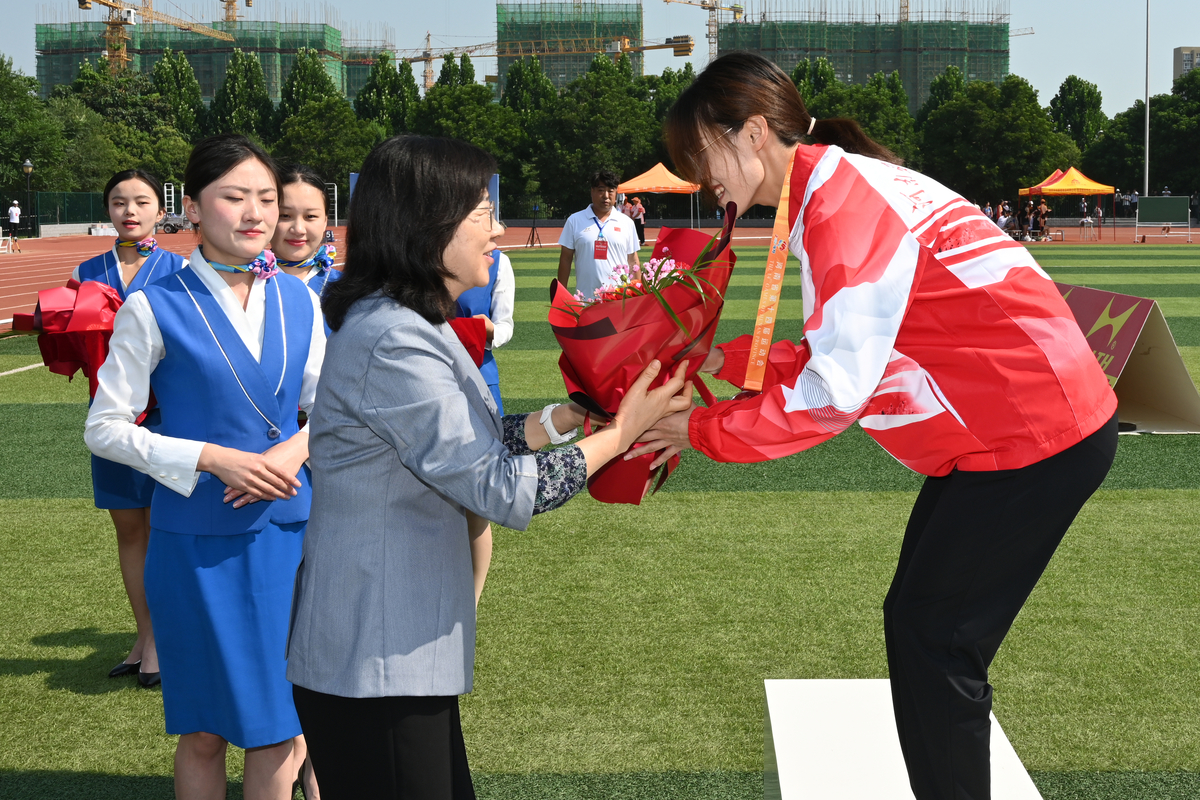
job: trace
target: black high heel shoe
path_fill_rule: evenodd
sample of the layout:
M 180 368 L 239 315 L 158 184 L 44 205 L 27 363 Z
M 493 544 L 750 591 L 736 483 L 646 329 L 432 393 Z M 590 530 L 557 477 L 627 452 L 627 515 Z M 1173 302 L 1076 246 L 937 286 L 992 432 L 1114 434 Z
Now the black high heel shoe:
M 109 678 L 123 677 L 129 675 L 138 674 L 141 662 L 140 660 L 132 663 L 127 663 L 123 662 L 112 669 L 108 674 Z
M 144 688 L 151 688 L 161 684 L 160 672 L 143 672 L 139 671 L 137 680 L 140 686 Z

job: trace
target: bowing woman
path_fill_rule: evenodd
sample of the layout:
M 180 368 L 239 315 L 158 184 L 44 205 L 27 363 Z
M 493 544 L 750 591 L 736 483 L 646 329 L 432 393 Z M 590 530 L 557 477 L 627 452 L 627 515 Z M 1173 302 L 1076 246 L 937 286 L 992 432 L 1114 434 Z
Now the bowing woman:
M 296 408 L 310 410 L 324 353 L 325 336 L 316 296 L 298 279 L 278 273 L 272 256 L 263 252 L 277 225 L 279 182 L 272 159 L 244 137 L 229 135 L 209 138 L 195 147 L 186 168 L 184 210 L 199 232 L 200 243 L 186 268 L 133 294 L 117 314 L 108 358 L 99 372 L 99 388 L 84 434 L 92 452 L 133 467 L 155 479 L 145 571 L 146 596 L 157 637 L 167 733 L 180 735 L 175 758 L 175 794 L 181 798 L 225 797 L 227 742 L 246 749 L 244 787 L 245 797 L 267 800 L 287 799 L 304 758 L 304 745 L 285 673 L 284 653 L 293 577 L 300 558 L 311 493 L 307 472 L 308 434 L 298 429 Z M 132 424 L 152 389 L 162 415 L 161 427 L 155 433 Z M 315 791 L 311 770 L 305 770 L 305 783 Z
M 809 114 L 794 84 L 778 67 L 754 54 L 731 54 L 714 61 L 679 98 L 665 121 L 668 147 L 680 173 L 741 212 L 756 204 L 777 207 L 776 238 L 783 243 L 768 262 L 768 274 L 782 273 L 788 249 L 799 258 L 805 339 L 768 345 L 743 337 L 714 349 L 704 368 L 754 395 L 668 416 L 643 438 L 662 458 L 691 447 L 718 461 L 754 462 L 786 456 L 828 440 L 855 422 L 905 466 L 927 476 L 907 525 L 893 582 L 884 602 L 884 629 L 895 717 L 912 789 L 918 800 L 990 797 L 989 726 L 992 692 L 987 670 L 1001 642 L 1080 508 L 1101 483 L 1113 461 L 1117 440 L 1116 399 L 1064 300 L 1024 247 L 1012 241 L 967 200 L 924 175 L 906 169 L 848 119 L 818 120 Z M 775 315 L 768 302 L 755 327 L 759 334 Z
M 587 476 L 623 451 L 662 414 L 686 408 L 691 392 L 679 373 L 658 390 L 646 391 L 660 369 L 654 362 L 631 388 L 611 425 L 579 442 L 547 453 L 534 452 L 552 442 L 566 442 L 582 420 L 582 410 L 570 404 L 549 406 L 541 413 L 501 416 L 483 377 L 447 321 L 464 291 L 485 285 L 498 231 L 485 192 L 496 161 L 475 146 L 447 139 L 403 135 L 379 144 L 364 161 L 352 202 L 344 276 L 328 288 L 322 302 L 333 332 L 312 418 L 313 511 L 296 585 L 288 664 L 296 703 L 325 800 L 383 798 L 455 800 L 474 797 L 459 716 L 458 696 L 472 689 L 476 614 L 469 539 L 473 516 L 523 531 L 533 515 L 559 507 L 585 486 Z
M 340 271 L 333 269 L 336 251 L 332 246 L 324 243 L 324 235 L 328 225 L 324 180 L 311 168 L 297 163 L 281 168 L 282 195 L 279 206 L 279 220 L 270 246 L 282 271 L 301 279 L 317 296 L 321 296 L 327 284 L 340 276 Z
M 97 281 L 116 289 L 122 301 L 151 282 L 167 277 L 187 264 L 185 259 L 159 247 L 153 235 L 156 225 L 165 213 L 163 188 L 157 179 L 142 169 L 130 169 L 114 174 L 104 188 L 103 200 L 117 233 L 117 240 L 112 249 L 80 264 L 71 276 L 78 282 Z M 157 656 L 151 619 L 146 603 L 143 581 L 143 571 L 150 532 L 150 509 L 154 480 L 129 466 L 92 455 L 91 462 L 95 506 L 109 511 L 117 534 L 118 556 L 123 583 L 135 619 L 137 639 L 127 658 L 108 673 L 110 678 L 136 674 L 140 685 L 150 688 L 160 682 Z M 148 430 L 157 430 L 160 415 L 157 409 L 152 409 L 141 424 Z

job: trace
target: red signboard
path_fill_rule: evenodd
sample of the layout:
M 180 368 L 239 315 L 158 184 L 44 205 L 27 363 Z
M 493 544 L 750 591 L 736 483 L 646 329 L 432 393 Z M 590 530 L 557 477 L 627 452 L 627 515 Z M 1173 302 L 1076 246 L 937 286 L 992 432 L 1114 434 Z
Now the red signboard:
M 1154 300 L 1067 284 L 1055 283 L 1074 315 L 1100 365 L 1108 378 L 1110 385 L 1115 385 L 1126 365 L 1154 305 Z

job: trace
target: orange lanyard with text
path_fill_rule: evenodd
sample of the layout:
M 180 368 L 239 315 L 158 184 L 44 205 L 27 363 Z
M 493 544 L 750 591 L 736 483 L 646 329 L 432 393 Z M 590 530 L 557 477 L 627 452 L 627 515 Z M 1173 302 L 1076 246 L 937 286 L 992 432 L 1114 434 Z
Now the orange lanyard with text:
M 790 232 L 789 220 L 790 186 L 796 151 L 793 151 L 785 176 L 773 227 L 773 232 L 756 319 L 746 376 L 743 387 L 751 391 L 761 391 L 778 312 L 789 246 Z

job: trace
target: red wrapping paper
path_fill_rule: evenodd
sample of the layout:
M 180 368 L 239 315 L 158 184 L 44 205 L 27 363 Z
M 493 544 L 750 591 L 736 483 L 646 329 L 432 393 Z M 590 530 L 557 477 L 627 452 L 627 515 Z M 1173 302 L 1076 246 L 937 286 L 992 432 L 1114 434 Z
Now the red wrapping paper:
M 457 317 L 449 320 L 449 324 L 478 368 L 482 366 L 486 350 L 486 323 L 481 319 L 473 317 Z
M 661 292 L 687 331 L 683 331 L 654 295 L 648 295 L 590 305 L 578 312 L 578 318 L 564 308 L 580 309 L 580 304 L 556 280 L 551 285 L 552 305 L 548 320 L 563 351 L 558 362 L 569 397 L 599 418 L 614 416 L 625 394 L 651 360 L 658 359 L 663 369 L 651 388 L 667 383 L 681 362 L 687 362 L 686 379 L 694 381 L 706 403 L 713 398 L 697 375 L 711 348 L 736 256 L 728 247 L 736 214 L 728 213 L 725 228 L 701 263 L 697 263 L 711 238 L 697 230 L 663 228 L 650 258 L 670 257 L 681 263 L 692 264 L 705 281 L 703 294 L 681 283 L 669 286 Z M 601 502 L 640 504 L 655 454 L 648 454 L 626 461 L 620 456 L 593 474 L 588 483 L 590 495 Z M 678 463 L 677 455 L 664 465 L 654 488 L 659 488 Z
M 123 301 L 114 288 L 97 281 L 78 282 L 72 279 L 63 287 L 39 291 L 37 305 L 33 314 L 14 315 L 14 329 L 39 331 L 38 344 L 45 364 L 51 372 L 71 378 L 79 370 L 89 379 L 89 395 L 94 398 L 98 386 L 97 373 L 107 356 L 115 316 Z

